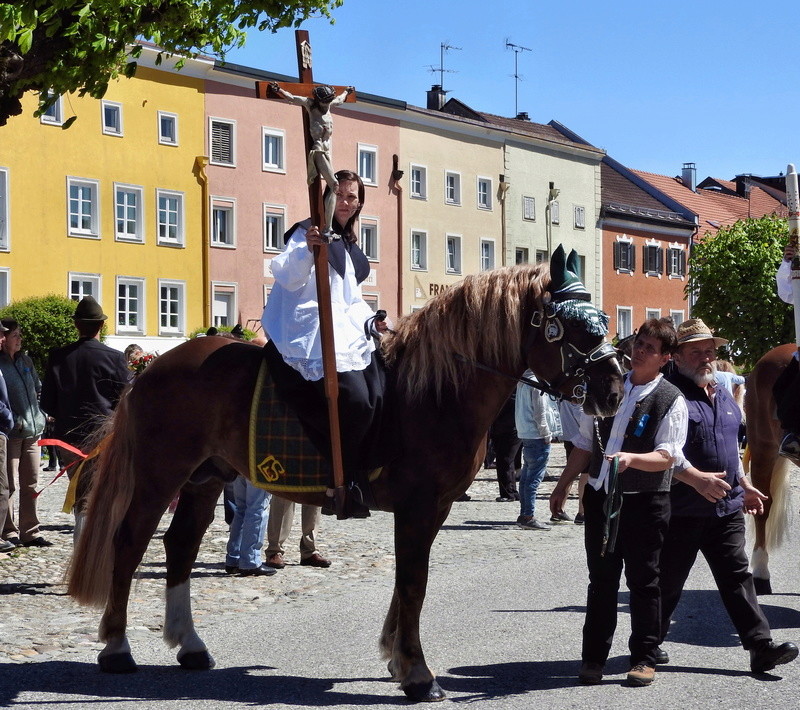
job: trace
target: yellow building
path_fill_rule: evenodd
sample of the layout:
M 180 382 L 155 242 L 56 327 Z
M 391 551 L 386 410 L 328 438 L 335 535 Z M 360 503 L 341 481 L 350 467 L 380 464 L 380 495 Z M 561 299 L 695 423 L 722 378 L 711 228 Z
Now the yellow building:
M 39 97 L 29 92 L 23 100 L 24 113 L 0 129 L 0 304 L 52 292 L 77 299 L 93 294 L 108 316 L 109 345 L 121 348 L 134 340 L 149 350 L 164 350 L 183 339 L 186 332 L 204 323 L 204 208 L 202 180 L 196 166 L 198 156 L 204 156 L 204 71 L 213 64 L 195 60 L 182 72 L 155 70 L 153 50 L 145 50 L 136 78 L 112 81 L 104 100 L 65 94 L 39 119 L 32 115 Z M 73 116 L 78 117 L 68 129 L 61 126 Z

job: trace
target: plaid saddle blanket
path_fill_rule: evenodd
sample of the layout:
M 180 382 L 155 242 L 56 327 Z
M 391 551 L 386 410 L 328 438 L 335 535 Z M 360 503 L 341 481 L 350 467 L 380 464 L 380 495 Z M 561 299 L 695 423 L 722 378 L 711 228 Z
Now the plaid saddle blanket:
M 266 361 L 262 360 L 256 382 L 251 405 L 249 436 L 249 478 L 254 485 L 272 492 L 300 492 L 313 493 L 324 492 L 330 482 L 330 467 L 306 436 L 300 423 L 286 404 L 278 398 Z

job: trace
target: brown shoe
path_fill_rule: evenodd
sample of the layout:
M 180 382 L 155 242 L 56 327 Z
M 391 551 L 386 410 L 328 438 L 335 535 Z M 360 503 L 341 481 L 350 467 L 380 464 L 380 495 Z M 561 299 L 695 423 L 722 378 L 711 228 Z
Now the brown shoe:
M 327 568 L 331 566 L 331 562 L 323 557 L 318 553 L 316 552 L 308 557 L 301 559 L 300 565 L 311 566 L 321 568 Z
M 264 564 L 270 567 L 277 569 L 283 569 L 286 565 L 285 560 L 281 553 L 276 553 L 269 556 Z
M 604 668 L 603 664 L 588 662 L 584 662 L 581 667 L 578 677 L 580 683 L 586 685 L 597 685 L 602 681 Z
M 630 670 L 627 675 L 627 684 L 630 686 L 638 687 L 650 685 L 654 680 L 656 668 L 642 664 L 635 664 Z

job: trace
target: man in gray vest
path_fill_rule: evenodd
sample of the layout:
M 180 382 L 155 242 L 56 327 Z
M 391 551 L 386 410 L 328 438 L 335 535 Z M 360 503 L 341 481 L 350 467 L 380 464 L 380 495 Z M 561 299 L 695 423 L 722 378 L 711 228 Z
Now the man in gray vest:
M 588 685 L 598 684 L 602 679 L 617 623 L 618 592 L 623 566 L 630 594 L 631 633 L 629 641 L 630 667 L 626 682 L 633 686 L 648 686 L 655 677 L 655 651 L 660 639 L 659 557 L 670 515 L 669 494 L 673 461 L 680 456 L 686 435 L 687 413 L 685 401 L 676 388 L 665 380 L 660 372 L 678 343 L 673 325 L 651 318 L 638 329 L 631 356 L 632 371 L 626 375 L 622 402 L 615 417 L 596 421 L 587 415 L 581 417 L 579 435 L 572 440 L 574 447 L 550 499 L 551 514 L 557 515 L 563 510 L 570 487 L 588 464 L 590 478 L 584 492 L 585 542 L 589 580 L 579 682 Z M 613 525 L 605 510 L 607 501 L 621 507 Z
M 717 386 L 715 375 L 716 349 L 728 341 L 715 337 L 701 319 L 691 319 L 677 326 L 678 347 L 674 356 L 676 370 L 667 377 L 685 396 L 689 413 L 689 424 L 682 462 L 677 462 L 674 475 L 678 480 L 671 489 L 671 517 L 661 556 L 662 640 L 666 635 L 685 583 L 699 552 L 703 554 L 715 579 L 722 601 L 745 649 L 749 650 L 751 671 L 761 673 L 796 659 L 799 649 L 792 643 L 774 644 L 767 621 L 758 603 L 745 546 L 745 528 L 744 513 L 761 514 L 765 497 L 745 476 L 739 456 L 738 435 L 742 415 L 733 397 L 724 386 Z M 669 663 L 668 654 L 659 647 L 656 651 L 656 662 Z

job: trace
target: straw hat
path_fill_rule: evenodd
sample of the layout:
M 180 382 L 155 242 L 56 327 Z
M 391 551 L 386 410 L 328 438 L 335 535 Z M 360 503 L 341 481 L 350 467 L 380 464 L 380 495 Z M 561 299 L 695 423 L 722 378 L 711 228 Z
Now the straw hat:
M 715 337 L 709 327 L 700 318 L 692 318 L 680 324 L 677 328 L 678 346 L 691 342 L 710 339 L 714 341 L 715 347 L 719 347 L 728 343 L 729 341 L 723 338 Z

